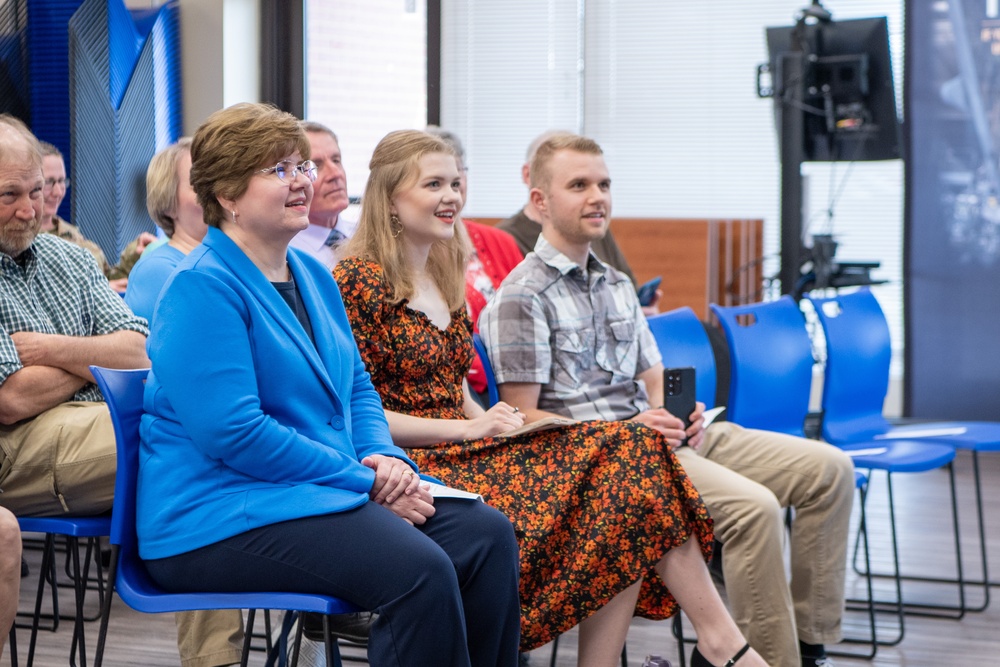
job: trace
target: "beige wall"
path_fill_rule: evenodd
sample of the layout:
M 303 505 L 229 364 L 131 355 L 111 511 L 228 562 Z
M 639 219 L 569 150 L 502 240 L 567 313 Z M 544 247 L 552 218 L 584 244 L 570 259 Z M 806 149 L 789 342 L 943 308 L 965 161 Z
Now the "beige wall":
M 191 135 L 208 115 L 221 108 L 243 101 L 260 101 L 260 78 L 259 57 L 260 37 L 258 0 L 180 0 L 183 101 L 183 132 Z M 126 6 L 133 9 L 150 8 L 162 5 L 165 0 L 126 0 Z

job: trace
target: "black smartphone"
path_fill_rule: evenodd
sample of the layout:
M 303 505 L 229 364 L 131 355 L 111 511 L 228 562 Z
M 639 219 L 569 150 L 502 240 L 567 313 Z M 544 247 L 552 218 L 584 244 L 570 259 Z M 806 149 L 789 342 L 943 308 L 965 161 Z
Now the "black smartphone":
M 641 306 L 646 306 L 650 305 L 655 297 L 656 292 L 661 282 L 662 277 L 658 276 L 637 287 L 637 293 L 638 299 Z
M 664 408 L 673 415 L 683 420 L 686 429 L 691 426 L 690 416 L 696 407 L 696 374 L 693 367 L 664 369 Z

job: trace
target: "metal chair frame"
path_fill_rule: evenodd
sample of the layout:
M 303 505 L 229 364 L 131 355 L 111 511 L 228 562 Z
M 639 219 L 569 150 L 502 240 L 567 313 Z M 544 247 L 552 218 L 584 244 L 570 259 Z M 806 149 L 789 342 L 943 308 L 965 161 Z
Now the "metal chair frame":
M 808 410 L 814 360 L 809 336 L 800 308 L 790 297 L 785 296 L 775 302 L 731 307 L 710 306 L 725 332 L 732 361 L 732 380 L 729 405 L 731 418 L 745 426 L 766 429 L 803 436 L 803 427 Z M 890 611 L 898 617 L 899 635 L 891 640 L 877 640 L 880 645 L 898 645 L 905 633 L 905 614 L 932 614 L 960 618 L 965 610 L 965 587 L 958 586 L 959 604 L 953 607 L 903 600 L 892 481 L 892 473 L 928 471 L 947 466 L 952 509 L 951 516 L 958 577 L 962 577 L 961 543 L 958 522 L 956 485 L 953 465 L 954 449 L 938 444 L 901 440 L 890 441 L 866 441 L 840 447 L 851 455 L 856 467 L 870 471 L 881 470 L 886 472 L 890 521 L 890 540 L 896 596 L 894 600 L 873 600 L 877 611 Z
M 976 606 L 966 606 L 966 611 L 983 611 L 990 605 L 990 586 L 1000 586 L 1000 582 L 990 581 L 979 453 L 1000 451 L 1000 422 L 926 422 L 896 427 L 883 417 L 881 410 L 888 388 L 891 353 L 890 333 L 884 314 L 871 290 L 865 287 L 851 293 L 822 298 L 808 297 L 826 338 L 827 362 L 823 402 L 824 417 L 823 428 L 825 440 L 836 443 L 848 443 L 856 439 L 906 439 L 944 444 L 971 452 L 981 578 L 959 581 L 953 578 L 910 575 L 902 577 L 908 580 L 982 587 L 982 603 Z M 845 383 L 849 377 L 852 382 L 863 384 L 863 390 L 844 393 Z

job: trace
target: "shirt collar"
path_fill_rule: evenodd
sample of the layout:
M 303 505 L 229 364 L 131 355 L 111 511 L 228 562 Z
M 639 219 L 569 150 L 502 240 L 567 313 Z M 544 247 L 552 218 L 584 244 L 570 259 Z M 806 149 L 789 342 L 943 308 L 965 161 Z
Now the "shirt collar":
M 317 250 L 325 247 L 325 242 L 332 228 L 310 224 L 307 228 L 299 232 L 298 236 L 301 241 L 305 241 L 307 245 Z
M 13 271 L 22 272 L 26 277 L 32 274 L 37 264 L 37 254 L 36 245 L 38 241 L 38 235 L 20 257 L 20 261 L 5 253 L 0 253 L 0 263 L 3 267 L 5 273 Z
M 563 275 L 583 275 L 583 270 L 579 265 L 553 246 L 540 234 L 535 244 L 534 251 L 545 264 L 557 270 Z M 592 280 L 605 274 L 607 267 L 596 255 L 591 247 L 588 254 L 586 272 Z

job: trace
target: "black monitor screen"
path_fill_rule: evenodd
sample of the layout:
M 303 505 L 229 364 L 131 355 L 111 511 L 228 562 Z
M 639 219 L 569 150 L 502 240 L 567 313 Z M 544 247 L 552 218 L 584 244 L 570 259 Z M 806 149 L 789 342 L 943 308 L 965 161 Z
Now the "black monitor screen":
M 775 82 L 776 110 L 789 91 L 783 85 L 802 85 L 802 100 L 805 105 L 803 148 L 805 161 L 827 161 L 884 160 L 900 158 L 900 131 L 896 108 L 886 17 L 860 19 L 802 25 L 802 53 L 806 55 L 801 82 L 782 82 L 782 61 L 792 51 L 794 26 L 766 28 L 772 76 Z

